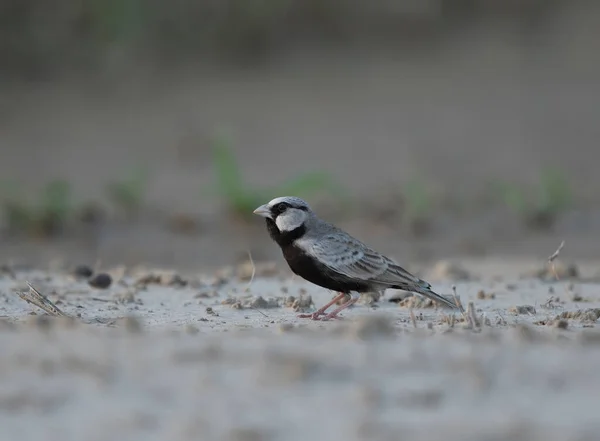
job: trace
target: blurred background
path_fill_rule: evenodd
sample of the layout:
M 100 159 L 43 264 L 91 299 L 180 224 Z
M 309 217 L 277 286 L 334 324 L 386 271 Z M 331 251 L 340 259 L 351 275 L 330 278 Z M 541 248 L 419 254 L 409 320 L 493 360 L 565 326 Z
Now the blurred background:
M 55 259 L 77 263 L 130 264 L 145 263 L 201 269 L 238 262 L 250 251 L 255 260 L 279 259 L 279 250 L 269 240 L 262 220 L 251 215 L 252 209 L 276 196 L 293 194 L 306 198 L 322 217 L 335 222 L 368 243 L 397 258 L 412 261 L 469 256 L 526 256 L 545 259 L 564 238 L 571 256 L 597 258 L 600 227 L 600 146 L 600 2 L 579 0 L 375 0 L 369 1 L 311 0 L 0 0 L 0 182 L 1 212 L 0 261 L 42 263 Z

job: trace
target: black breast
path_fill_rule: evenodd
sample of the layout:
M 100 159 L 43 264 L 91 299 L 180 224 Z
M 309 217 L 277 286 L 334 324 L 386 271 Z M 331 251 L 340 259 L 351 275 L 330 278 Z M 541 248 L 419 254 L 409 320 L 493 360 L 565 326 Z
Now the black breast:
M 272 219 L 266 219 L 267 228 L 272 239 L 281 247 L 284 257 L 290 268 L 295 274 L 314 284 L 330 290 L 347 293 L 351 291 L 362 292 L 369 291 L 369 284 L 364 281 L 358 281 L 335 272 L 325 266 L 296 246 L 293 242 L 305 234 L 306 230 L 304 226 L 298 228 L 289 232 L 280 232 Z

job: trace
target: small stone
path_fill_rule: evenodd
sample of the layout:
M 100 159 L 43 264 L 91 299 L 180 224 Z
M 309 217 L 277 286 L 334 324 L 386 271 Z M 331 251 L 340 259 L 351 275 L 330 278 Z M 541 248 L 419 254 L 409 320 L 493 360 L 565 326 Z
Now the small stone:
M 73 271 L 73 275 L 77 278 L 85 278 L 85 279 L 89 278 L 93 275 L 93 271 L 92 268 L 86 265 L 79 265 L 75 267 Z
M 553 323 L 556 328 L 564 330 L 568 328 L 568 321 L 564 319 L 561 319 L 557 320 Z
M 92 287 L 101 289 L 105 289 L 111 286 L 112 280 L 111 276 L 105 273 L 100 273 L 88 281 L 88 284 Z
M 495 299 L 495 293 L 487 293 L 483 290 L 479 290 L 477 294 L 477 298 L 481 300 L 490 299 Z
M 526 314 L 528 315 L 532 315 L 536 314 L 536 310 L 534 306 L 530 305 L 519 305 L 517 306 L 513 306 L 508 309 L 509 312 L 516 315 L 522 315 Z
M 252 308 L 261 309 L 267 308 L 269 305 L 267 301 L 261 296 L 258 296 L 253 299 L 249 304 Z
M 174 274 L 164 273 L 159 276 L 159 283 L 164 286 L 169 286 L 184 287 L 188 285 L 188 281 L 184 279 L 178 274 Z
M 308 295 L 303 295 L 298 298 L 296 298 L 292 304 L 292 308 L 297 312 L 302 312 L 309 308 L 310 308 L 313 303 L 312 296 Z

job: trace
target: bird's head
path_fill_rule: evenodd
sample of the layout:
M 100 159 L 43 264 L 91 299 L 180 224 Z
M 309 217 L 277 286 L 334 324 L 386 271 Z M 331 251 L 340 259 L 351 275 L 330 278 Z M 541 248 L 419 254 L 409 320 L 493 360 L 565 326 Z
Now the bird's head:
M 307 203 L 303 200 L 299 198 L 290 196 L 276 198 L 254 210 L 253 213 L 266 218 L 274 223 L 279 231 L 283 233 L 292 231 L 304 225 L 309 219 L 313 217 L 313 213 Z

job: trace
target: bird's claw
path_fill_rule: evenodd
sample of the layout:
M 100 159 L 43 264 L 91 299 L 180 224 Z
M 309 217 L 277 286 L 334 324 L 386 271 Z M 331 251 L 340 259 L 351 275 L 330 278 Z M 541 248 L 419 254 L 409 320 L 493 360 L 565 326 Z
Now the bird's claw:
M 318 311 L 313 313 L 307 314 L 301 314 L 296 317 L 303 318 L 310 318 L 311 320 L 318 321 L 327 321 L 331 319 L 340 319 L 343 317 L 339 317 L 337 314 L 331 313 L 328 314 L 321 312 Z
M 320 311 L 315 311 L 317 312 L 306 314 L 300 314 L 296 317 L 301 318 L 309 318 L 313 320 L 321 320 L 320 317 L 321 315 L 325 315 L 326 314 Z

